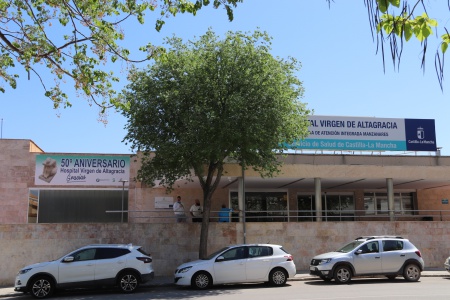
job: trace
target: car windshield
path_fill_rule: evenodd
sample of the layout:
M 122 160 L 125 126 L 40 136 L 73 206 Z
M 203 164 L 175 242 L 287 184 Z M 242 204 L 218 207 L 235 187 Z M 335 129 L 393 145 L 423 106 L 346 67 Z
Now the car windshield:
M 352 242 L 351 242 L 346 245 L 338 250 L 336 250 L 336 252 L 340 252 L 345 253 L 349 252 L 356 248 L 356 247 L 360 245 L 365 241 L 354 241 Z
M 231 247 L 225 247 L 211 254 L 205 258 L 202 259 L 204 260 L 209 260 L 213 258 L 218 254 L 230 248 Z

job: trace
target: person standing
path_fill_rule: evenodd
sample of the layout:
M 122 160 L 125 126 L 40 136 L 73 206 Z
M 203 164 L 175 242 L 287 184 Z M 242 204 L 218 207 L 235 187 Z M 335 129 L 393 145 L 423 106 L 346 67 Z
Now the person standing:
M 186 222 L 186 218 L 184 206 L 181 201 L 181 197 L 179 195 L 177 198 L 177 202 L 175 202 L 173 206 L 173 210 L 177 220 L 177 223 Z
M 230 214 L 233 210 L 234 209 L 228 208 L 227 209 L 225 204 L 223 204 L 221 210 L 219 212 L 219 222 L 230 222 Z
M 190 213 L 192 217 L 192 222 L 202 222 L 203 208 L 200 204 L 200 203 L 199 199 L 195 199 L 195 204 L 192 205 L 190 209 Z

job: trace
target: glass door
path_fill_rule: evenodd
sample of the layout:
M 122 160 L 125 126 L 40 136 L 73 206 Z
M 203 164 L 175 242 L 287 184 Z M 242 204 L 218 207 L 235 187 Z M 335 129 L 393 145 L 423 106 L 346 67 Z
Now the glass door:
M 338 193 L 323 193 L 321 197 L 322 207 L 322 213 L 323 221 L 354 221 L 354 199 L 353 194 L 347 193 L 340 194 Z M 311 194 L 298 194 L 297 197 L 298 217 L 298 221 L 302 222 L 309 221 L 315 221 L 316 212 L 315 201 L 315 195 Z

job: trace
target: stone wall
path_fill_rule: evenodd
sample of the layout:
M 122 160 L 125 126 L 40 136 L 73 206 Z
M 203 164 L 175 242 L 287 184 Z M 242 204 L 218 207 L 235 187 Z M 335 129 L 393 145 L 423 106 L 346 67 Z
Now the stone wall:
M 0 201 L 2 209 L 0 211 L 0 224 L 27 223 L 28 201 L 28 187 L 33 183 L 34 177 L 35 155 L 30 155 L 30 151 L 39 152 L 39 148 L 34 143 L 29 140 L 0 140 Z
M 448 200 L 450 193 L 450 188 L 438 188 L 440 189 L 435 189 L 417 190 L 417 199 L 426 199 L 426 201 L 419 201 L 417 209 L 422 211 L 421 214 L 433 215 L 434 220 L 438 221 L 439 220 L 450 221 L 450 205 Z
M 200 224 L 189 223 L 175 224 L 154 224 L 137 223 L 133 224 L 26 224 L 0 225 L 0 239 L 1 259 L 0 286 L 12 286 L 18 270 L 26 265 L 38 262 L 56 259 L 70 251 L 87 244 L 102 243 L 131 243 L 143 246 L 146 251 L 152 254 L 156 276 L 171 275 L 179 264 L 198 258 L 198 251 L 200 231 Z M 450 222 L 346 222 L 260 223 L 246 223 L 246 243 L 265 243 L 280 244 L 293 255 L 298 270 L 307 270 L 312 257 L 317 254 L 334 250 L 358 236 L 373 235 L 398 235 L 410 239 L 421 251 L 427 267 L 442 267 L 446 257 L 450 255 Z M 208 250 L 212 252 L 228 244 L 243 243 L 243 223 L 210 223 Z

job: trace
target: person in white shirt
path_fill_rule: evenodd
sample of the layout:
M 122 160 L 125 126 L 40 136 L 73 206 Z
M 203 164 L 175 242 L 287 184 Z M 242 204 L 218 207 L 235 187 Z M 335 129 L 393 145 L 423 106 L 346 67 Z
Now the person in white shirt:
M 190 213 L 192 217 L 192 222 L 202 222 L 203 207 L 200 204 L 200 203 L 199 199 L 195 199 L 195 204 L 192 205 L 190 209 Z
M 182 222 L 186 222 L 186 218 L 184 206 L 181 202 L 181 198 L 179 195 L 177 198 L 177 203 L 176 201 L 173 205 L 173 210 L 176 217 L 178 223 Z

